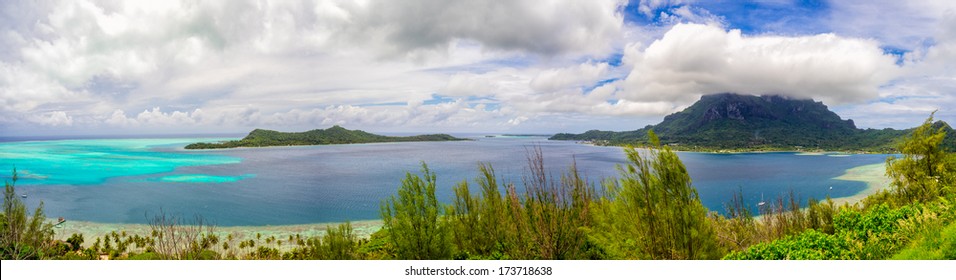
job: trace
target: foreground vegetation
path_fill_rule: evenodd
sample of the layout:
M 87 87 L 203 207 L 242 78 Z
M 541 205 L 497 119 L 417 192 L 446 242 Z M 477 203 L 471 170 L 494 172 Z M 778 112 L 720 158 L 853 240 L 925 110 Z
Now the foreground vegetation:
M 121 231 L 97 238 L 92 247 L 83 247 L 84 236 L 74 235 L 64 241 L 53 240 L 52 225 L 45 223 L 41 204 L 31 216 L 14 192 L 17 172 L 5 186 L 0 249 L 3 259 L 443 259 L 956 259 L 956 154 L 940 145 L 947 131 L 933 126 L 932 116 L 897 147 L 903 156 L 887 160 L 887 174 L 892 180 L 892 190 L 879 192 L 855 204 L 836 205 L 831 199 L 812 200 L 802 209 L 794 195 L 763 205 L 754 214 L 738 193 L 726 206 L 726 215 L 720 215 L 703 208 L 685 167 L 669 146 L 661 145 L 652 131 L 648 136 L 652 144 L 645 150 L 624 148 L 629 163 L 619 167 L 619 177 L 605 180 L 599 187 L 588 182 L 573 164 L 559 177 L 547 172 L 539 147 L 528 151 L 528 173 L 523 179 L 524 191 L 519 193 L 514 184 L 500 184 L 492 166 L 479 165 L 480 175 L 471 183 L 463 180 L 454 187 L 455 198 L 451 204 L 441 204 L 435 196 L 436 176 L 423 162 L 420 174 L 407 173 L 396 194 L 381 203 L 383 228 L 368 238 L 357 238 L 349 223 L 327 229 L 326 235 L 315 237 L 290 236 L 286 239 L 272 237 L 238 238 L 232 235 L 221 236 L 199 216 L 190 221 L 161 212 L 150 219 L 150 236 L 129 235 Z
M 215 143 L 194 143 L 186 145 L 184 149 L 216 149 L 227 148 L 250 147 L 286 146 L 309 145 L 348 144 L 390 142 L 446 141 L 453 141 L 468 140 L 451 136 L 447 134 L 433 134 L 401 137 L 377 135 L 360 130 L 349 130 L 337 125 L 327 129 L 317 129 L 304 132 L 280 132 L 271 130 L 257 129 L 250 132 L 247 136 L 240 140 L 234 140 Z

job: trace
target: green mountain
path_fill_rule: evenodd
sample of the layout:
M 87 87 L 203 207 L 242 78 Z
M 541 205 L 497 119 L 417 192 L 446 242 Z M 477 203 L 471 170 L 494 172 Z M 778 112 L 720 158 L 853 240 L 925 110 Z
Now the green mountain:
M 271 130 L 255 129 L 242 139 L 215 143 L 195 143 L 187 145 L 184 149 L 211 149 L 245 147 L 289 146 L 298 145 L 317 145 L 340 144 L 393 142 L 447 141 L 456 141 L 468 139 L 457 138 L 446 134 L 433 134 L 401 137 L 377 135 L 360 130 L 349 130 L 337 125 L 327 129 L 318 129 L 302 132 L 280 132 Z
M 663 143 L 688 150 L 722 150 L 726 149 L 759 150 L 796 150 L 800 149 L 851 150 L 878 152 L 893 152 L 896 141 L 913 130 L 875 129 L 857 129 L 852 120 L 843 120 L 820 102 L 775 96 L 756 96 L 726 93 L 704 96 L 696 103 L 682 111 L 666 116 L 661 123 L 632 131 L 619 132 L 592 130 L 581 134 L 558 133 L 549 139 L 556 140 L 568 140 L 591 141 L 602 145 L 646 144 L 648 130 L 653 130 Z M 948 131 L 944 145 L 956 151 L 956 134 L 946 122 L 938 121 L 934 125 Z

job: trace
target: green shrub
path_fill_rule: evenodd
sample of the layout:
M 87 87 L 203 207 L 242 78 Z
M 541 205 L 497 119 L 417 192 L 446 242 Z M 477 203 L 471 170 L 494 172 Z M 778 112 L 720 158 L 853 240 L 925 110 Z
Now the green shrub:
M 447 227 L 440 219 L 443 213 L 435 195 L 436 177 L 423 162 L 422 164 L 422 177 L 410 173 L 406 173 L 406 178 L 402 180 L 402 185 L 398 191 L 398 197 L 393 196 L 387 199 L 381 206 L 381 213 L 384 223 L 384 227 L 388 229 L 389 239 L 395 247 L 395 251 L 400 259 L 420 260 L 435 259 L 448 259 L 451 255 Z
M 944 196 L 956 194 L 956 156 L 949 152 L 941 145 L 946 136 L 946 131 L 943 126 L 934 127 L 932 114 L 922 125 L 914 129 L 911 135 L 905 138 L 897 147 L 903 153 L 902 157 L 891 157 L 887 159 L 887 175 L 892 179 L 893 199 L 898 205 L 903 205 L 913 202 L 924 202 L 931 201 Z
M 834 219 L 836 235 L 843 237 L 853 244 L 853 249 L 861 259 L 883 259 L 889 257 L 907 243 L 909 239 L 902 234 L 898 234 L 900 227 L 900 222 L 918 213 L 919 205 L 909 205 L 894 209 L 884 204 L 868 211 L 842 211 Z
M 608 205 L 603 206 L 611 209 L 599 211 L 612 216 L 610 228 L 602 229 L 616 232 L 606 236 L 618 244 L 610 246 L 624 249 L 628 258 L 653 259 L 711 259 L 720 257 L 718 242 L 713 225 L 707 218 L 708 210 L 702 205 L 685 167 L 675 152 L 668 147 L 661 147 L 654 134 L 650 132 L 648 136 L 654 145 L 643 154 L 630 146 L 624 149 L 629 164 L 619 168 L 621 176 L 617 181 L 608 181 L 605 185 Z
M 163 257 L 155 252 L 143 252 L 145 253 L 135 254 L 131 254 L 129 255 L 128 260 L 160 260 L 164 259 Z
M 28 215 L 26 207 L 16 193 L 14 186 L 18 178 L 16 168 L 12 172 L 12 182 L 5 182 L 5 187 L 2 216 L 0 214 L 0 259 L 16 260 L 27 259 L 43 259 L 52 257 L 48 251 L 53 240 L 53 225 L 45 221 L 42 202 L 34 211 L 32 217 Z
M 956 223 L 952 223 L 941 230 L 938 228 L 932 228 L 927 230 L 912 243 L 903 250 L 896 254 L 892 259 L 903 260 L 956 260 Z
M 735 260 L 829 260 L 854 259 L 857 257 L 851 253 L 850 246 L 843 238 L 841 238 L 811 229 L 797 235 L 790 236 L 767 243 L 762 243 L 754 245 L 744 251 L 734 252 L 724 257 L 724 259 Z
M 314 237 L 303 240 L 292 250 L 283 254 L 283 259 L 312 260 L 343 260 L 356 259 L 360 257 L 358 239 L 354 234 L 350 223 L 347 222 L 336 227 L 328 227 L 325 235 L 321 237 Z

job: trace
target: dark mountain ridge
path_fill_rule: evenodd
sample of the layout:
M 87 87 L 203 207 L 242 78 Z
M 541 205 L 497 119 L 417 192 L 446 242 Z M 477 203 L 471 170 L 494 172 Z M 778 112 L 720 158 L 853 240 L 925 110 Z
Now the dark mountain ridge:
M 646 144 L 648 131 L 653 130 L 663 143 L 688 150 L 723 150 L 727 149 L 760 150 L 801 150 L 805 149 L 828 150 L 848 150 L 878 152 L 893 152 L 896 140 L 912 131 L 912 129 L 901 130 L 887 129 L 858 129 L 852 120 L 844 120 L 821 102 L 805 99 L 793 99 L 774 95 L 756 96 L 725 93 L 703 96 L 700 100 L 682 111 L 666 116 L 661 123 L 633 131 L 617 132 L 593 130 L 580 134 L 557 134 L 549 139 L 589 141 L 606 145 Z M 952 149 L 956 148 L 956 138 L 951 127 L 943 121 L 937 121 L 934 126 L 941 127 L 948 132 L 944 145 Z

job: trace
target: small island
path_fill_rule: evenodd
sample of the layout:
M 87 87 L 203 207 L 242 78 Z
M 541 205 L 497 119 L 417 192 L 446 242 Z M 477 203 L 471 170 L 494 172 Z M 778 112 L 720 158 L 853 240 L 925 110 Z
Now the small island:
M 318 145 L 341 144 L 396 142 L 450 141 L 460 141 L 469 139 L 457 138 L 447 134 L 433 134 L 410 136 L 386 136 L 369 133 L 361 130 L 350 130 L 336 125 L 327 129 L 318 129 L 302 132 L 281 132 L 272 130 L 256 129 L 250 132 L 247 136 L 240 140 L 225 141 L 216 143 L 207 143 L 203 142 L 186 145 L 184 149 L 218 149 L 244 147 L 293 146 L 302 145 Z

